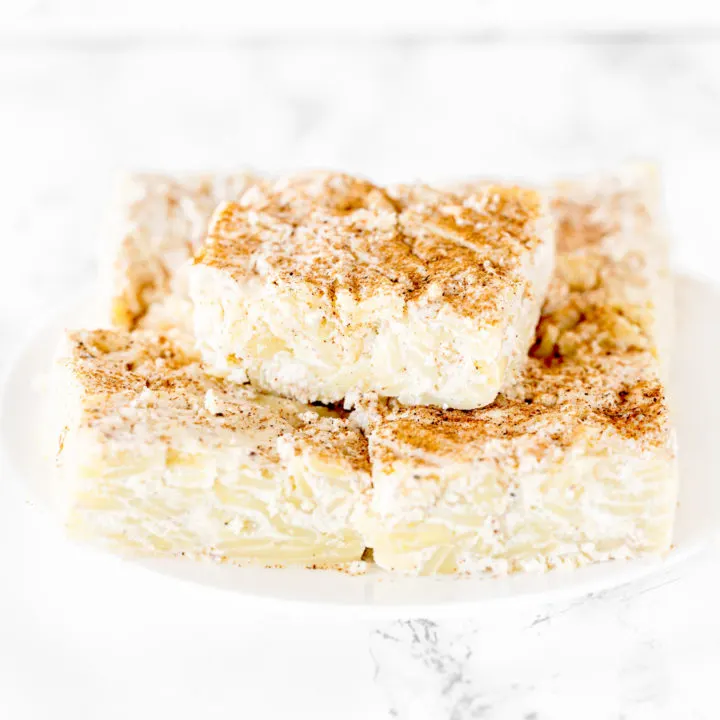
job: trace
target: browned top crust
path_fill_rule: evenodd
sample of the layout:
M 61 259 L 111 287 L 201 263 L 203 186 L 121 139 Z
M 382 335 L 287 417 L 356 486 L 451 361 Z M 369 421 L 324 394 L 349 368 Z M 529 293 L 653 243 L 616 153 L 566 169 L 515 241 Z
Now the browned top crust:
M 423 186 L 406 186 L 389 191 L 364 180 L 342 174 L 323 172 L 288 177 L 275 182 L 256 183 L 237 201 L 219 207 L 212 221 L 207 244 L 198 252 L 195 262 L 223 270 L 240 280 L 261 276 L 265 282 L 300 287 L 332 302 L 340 291 L 360 300 L 382 293 L 420 303 L 441 301 L 463 315 L 475 317 L 482 313 L 489 324 L 501 319 L 508 293 L 530 289 L 526 269 L 530 252 L 546 239 L 551 220 L 540 195 L 532 190 L 494 185 L 475 187 L 463 193 L 437 190 Z
M 659 349 L 670 318 L 658 317 L 671 292 L 665 240 L 655 222 L 657 214 L 655 176 L 646 168 L 630 174 L 561 185 L 553 205 L 559 228 L 557 270 L 538 329 L 537 341 L 518 384 L 489 407 L 471 411 L 443 410 L 423 407 L 405 408 L 391 402 L 366 401 L 374 459 L 386 462 L 402 459 L 445 457 L 460 461 L 496 456 L 516 456 L 520 440 L 522 453 L 534 453 L 538 458 L 570 446 L 581 434 L 586 439 L 611 433 L 620 439 L 637 442 L 643 449 L 668 446 L 671 431 Z
M 189 437 L 211 447 L 226 444 L 251 444 L 256 451 L 270 459 L 276 459 L 276 440 L 281 436 L 292 439 L 296 452 L 308 451 L 355 471 L 367 471 L 367 445 L 363 435 L 332 411 L 257 392 L 248 386 L 226 385 L 222 380 L 206 375 L 197 360 L 165 335 L 149 331 L 91 330 L 68 333 L 69 352 L 66 363 L 71 375 L 81 388 L 80 424 L 101 432 L 108 441 L 133 444 Z

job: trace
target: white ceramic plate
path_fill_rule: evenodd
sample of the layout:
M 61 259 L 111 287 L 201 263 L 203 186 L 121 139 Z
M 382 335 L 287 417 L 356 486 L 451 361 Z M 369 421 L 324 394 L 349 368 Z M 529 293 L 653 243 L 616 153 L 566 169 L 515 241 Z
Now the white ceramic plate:
M 375 572 L 356 577 L 335 572 L 288 569 L 239 568 L 178 560 L 129 561 L 143 569 L 208 586 L 208 592 L 219 588 L 265 599 L 340 606 L 363 606 L 370 611 L 416 616 L 455 609 L 461 604 L 511 603 L 566 600 L 579 595 L 615 586 L 660 571 L 703 548 L 720 528 L 720 495 L 716 480 L 720 446 L 720 384 L 717 379 L 720 338 L 715 329 L 715 319 L 720 316 L 720 288 L 686 277 L 677 277 L 677 327 L 673 385 L 681 464 L 681 491 L 673 550 L 663 559 L 605 563 L 573 571 L 557 571 L 543 575 L 521 575 L 504 578 L 411 578 Z M 87 302 L 61 314 L 32 336 L 10 369 L 1 405 L 0 434 L 4 452 L 12 473 L 23 483 L 29 500 L 41 509 L 51 510 L 52 450 L 48 451 L 42 428 L 48 414 L 48 390 L 38 378 L 47 375 L 63 328 L 88 325 L 93 303 Z

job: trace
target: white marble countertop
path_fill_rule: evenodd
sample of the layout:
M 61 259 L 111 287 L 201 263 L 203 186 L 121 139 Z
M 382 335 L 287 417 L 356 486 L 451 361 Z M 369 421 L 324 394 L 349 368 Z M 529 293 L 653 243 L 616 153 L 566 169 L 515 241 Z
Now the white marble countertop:
M 28 327 L 93 279 L 109 192 L 116 173 L 130 169 L 335 166 L 381 178 L 503 173 L 535 177 L 615 163 L 629 156 L 658 158 L 665 170 L 670 222 L 677 239 L 676 265 L 720 280 L 716 213 L 720 159 L 720 48 L 713 35 L 581 40 L 540 35 L 505 39 L 296 39 L 164 38 L 108 32 L 100 39 L 80 33 L 71 41 L 13 34 L 0 23 L 0 95 L 0 205 L 4 228 L 0 269 L 0 335 L 4 364 Z M 296 611 L 278 612 L 223 594 L 209 615 L 201 588 L 171 584 L 112 560 L 70 549 L 24 501 L 22 488 L 4 473 L 0 490 L 0 717 L 8 720 L 166 718 L 360 718 L 534 720 L 713 720 L 720 716 L 715 685 L 720 669 L 720 550 L 715 546 L 702 556 L 659 577 L 560 606 L 485 611 L 451 620 L 401 619 L 378 626 L 356 617 L 319 619 Z

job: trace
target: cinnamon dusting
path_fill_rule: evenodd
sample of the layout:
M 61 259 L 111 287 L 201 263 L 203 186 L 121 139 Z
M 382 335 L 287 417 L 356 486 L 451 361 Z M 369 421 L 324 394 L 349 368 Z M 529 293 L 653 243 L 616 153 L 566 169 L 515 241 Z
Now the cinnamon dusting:
M 657 315 L 663 297 L 670 293 L 666 247 L 652 220 L 656 212 L 652 186 L 645 177 L 627 186 L 614 177 L 599 187 L 591 181 L 563 186 L 553 206 L 559 228 L 557 270 L 539 323 L 535 347 L 517 384 L 488 407 L 467 411 L 420 407 L 406 408 L 396 403 L 367 398 L 361 404 L 368 416 L 372 455 L 378 463 L 402 461 L 431 463 L 433 457 L 458 461 L 497 457 L 508 463 L 530 453 L 539 459 L 567 450 L 582 437 L 587 441 L 604 437 L 608 432 L 643 449 L 667 447 L 671 433 L 662 358 L 658 359 L 667 319 Z
M 463 193 L 438 190 L 421 186 L 405 186 L 390 191 L 362 179 L 335 173 L 314 173 L 254 184 L 238 201 L 225 204 L 215 214 L 206 246 L 199 251 L 194 261 L 224 270 L 240 281 L 255 275 L 272 284 L 299 285 L 333 302 L 342 290 L 358 301 L 381 293 L 401 298 L 405 302 L 431 302 L 440 298 L 460 314 L 486 318 L 490 324 L 502 318 L 504 298 L 511 289 L 525 290 L 527 283 L 521 260 L 540 243 L 547 217 L 540 196 L 532 190 L 492 185 L 475 188 Z

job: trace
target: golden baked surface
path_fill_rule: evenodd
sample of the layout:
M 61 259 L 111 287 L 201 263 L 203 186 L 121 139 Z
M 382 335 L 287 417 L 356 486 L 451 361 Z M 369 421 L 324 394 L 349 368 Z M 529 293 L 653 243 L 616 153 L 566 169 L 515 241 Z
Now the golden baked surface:
M 390 191 L 358 178 L 336 173 L 314 173 L 285 178 L 275 182 L 257 183 L 237 201 L 223 205 L 214 216 L 207 245 L 198 252 L 196 262 L 227 271 L 238 281 L 257 274 L 269 282 L 291 286 L 300 284 L 332 300 L 340 289 L 350 293 L 354 300 L 362 300 L 381 292 L 399 296 L 406 301 L 445 301 L 460 315 L 482 315 L 489 324 L 496 313 L 500 322 L 505 293 L 525 280 L 520 258 L 538 245 L 544 211 L 541 197 L 534 191 L 488 184 L 461 195 L 418 186 L 400 187 Z
M 101 431 L 107 440 L 141 443 L 144 438 L 174 436 L 186 431 L 205 436 L 205 442 L 220 446 L 238 433 L 257 439 L 259 453 L 274 457 L 276 439 L 283 434 L 293 435 L 297 452 L 309 449 L 354 471 L 366 471 L 368 467 L 366 440 L 360 433 L 351 428 L 332 411 L 257 392 L 247 386 L 229 385 L 205 373 L 197 359 L 163 334 L 147 331 L 92 330 L 71 332 L 68 337 L 70 352 L 67 364 L 73 378 L 82 388 L 81 425 Z

